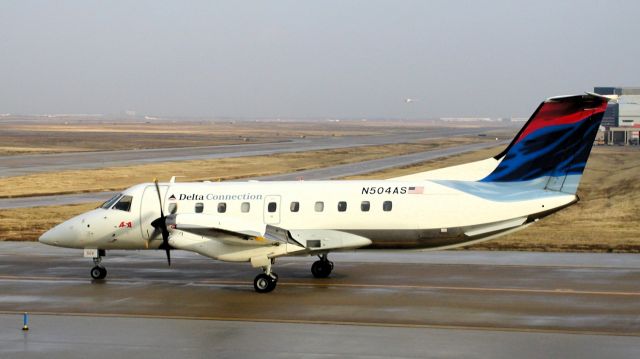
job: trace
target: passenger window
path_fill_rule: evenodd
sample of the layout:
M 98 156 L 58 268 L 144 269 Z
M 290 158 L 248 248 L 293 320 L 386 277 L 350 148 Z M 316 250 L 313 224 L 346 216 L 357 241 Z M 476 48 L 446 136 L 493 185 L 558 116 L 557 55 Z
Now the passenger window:
M 177 203 L 170 203 L 169 206 L 169 213 L 171 214 L 175 214 L 177 211 Z
M 290 211 L 293 212 L 298 212 L 300 207 L 300 206 L 299 202 L 291 202 L 290 207 Z
M 384 201 L 383 206 L 383 211 L 391 211 L 392 209 L 392 202 L 390 201 Z
M 250 210 L 250 203 L 248 202 L 243 202 L 241 205 L 241 212 L 244 213 L 248 213 Z
M 269 213 L 272 213 L 276 212 L 277 208 L 277 206 L 276 202 L 269 202 L 267 208 L 267 209 Z
M 316 202 L 314 207 L 316 212 L 323 212 L 324 208 L 324 202 L 320 201 Z
M 130 210 L 132 200 L 132 196 L 124 195 L 113 207 L 113 209 L 125 211 L 129 212 Z
M 368 201 L 362 201 L 361 204 L 361 211 L 366 212 L 368 212 L 370 209 L 370 202 Z
M 220 202 L 219 204 L 218 202 L 217 211 L 219 213 L 225 213 L 226 211 L 227 206 L 225 202 Z
M 345 212 L 347 208 L 347 202 L 343 201 L 339 201 L 341 202 L 338 202 L 338 207 L 337 207 L 339 212 Z
M 195 206 L 195 213 L 203 213 L 204 208 L 204 204 L 202 203 L 196 203 Z

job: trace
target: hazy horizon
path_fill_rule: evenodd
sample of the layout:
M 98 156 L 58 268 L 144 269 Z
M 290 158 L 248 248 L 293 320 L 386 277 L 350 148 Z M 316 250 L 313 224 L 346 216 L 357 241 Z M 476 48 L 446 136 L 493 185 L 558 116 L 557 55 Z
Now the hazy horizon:
M 371 1 L 185 2 L 135 1 L 18 1 L 0 3 L 0 114 L 92 113 L 117 114 L 133 109 L 139 115 L 188 117 L 271 118 L 424 118 L 447 117 L 527 117 L 544 97 L 591 91 L 594 86 L 640 86 L 638 63 L 640 56 L 639 2 L 553 1 L 520 2 L 506 1 L 477 2 Z

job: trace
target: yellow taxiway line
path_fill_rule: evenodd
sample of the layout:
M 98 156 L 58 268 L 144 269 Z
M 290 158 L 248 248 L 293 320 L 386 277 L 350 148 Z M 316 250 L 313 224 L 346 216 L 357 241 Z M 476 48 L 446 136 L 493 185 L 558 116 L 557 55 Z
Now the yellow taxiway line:
M 486 287 L 448 286 L 418 285 L 390 284 L 371 284 L 341 283 L 331 282 L 324 280 L 319 280 L 315 282 L 279 282 L 278 285 L 283 286 L 303 286 L 328 287 L 374 289 L 398 289 L 421 290 L 467 291 L 478 292 L 532 293 L 537 294 L 557 294 L 580 295 L 619 296 L 625 296 L 640 297 L 640 292 L 630 291 L 611 291 L 579 290 L 568 288 L 556 288 L 552 289 L 540 288 Z M 104 282 L 119 283 L 131 283 L 144 281 L 151 284 L 155 282 L 168 283 L 182 282 L 186 284 L 227 285 L 251 285 L 252 283 L 248 281 L 204 280 L 195 281 L 187 279 L 183 281 L 174 279 L 168 280 L 163 280 L 151 279 L 147 280 L 139 279 L 135 280 L 112 278 Z M 15 281 L 70 281 L 87 282 L 92 279 L 81 277 L 37 276 L 24 276 L 0 275 L 0 280 Z

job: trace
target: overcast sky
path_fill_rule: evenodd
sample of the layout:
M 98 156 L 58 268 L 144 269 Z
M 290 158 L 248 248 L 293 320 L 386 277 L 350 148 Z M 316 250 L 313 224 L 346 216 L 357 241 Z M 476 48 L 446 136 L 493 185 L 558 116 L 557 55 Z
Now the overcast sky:
M 527 116 L 544 97 L 589 91 L 596 85 L 640 86 L 640 1 L 344 1 L 5 1 L 0 2 L 0 113 L 118 113 L 128 109 L 151 115 L 262 117 L 362 117 Z M 404 98 L 418 99 L 407 105 Z

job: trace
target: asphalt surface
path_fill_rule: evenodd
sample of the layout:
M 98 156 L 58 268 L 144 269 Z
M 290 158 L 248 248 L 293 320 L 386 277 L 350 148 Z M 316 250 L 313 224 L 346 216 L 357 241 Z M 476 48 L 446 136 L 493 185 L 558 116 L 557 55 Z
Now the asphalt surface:
M 377 171 L 389 168 L 411 165 L 425 161 L 463 153 L 475 151 L 484 148 L 507 144 L 508 140 L 492 142 L 484 142 L 414 153 L 406 155 L 395 156 L 342 165 L 276 175 L 242 179 L 246 180 L 296 180 L 300 179 L 309 180 L 324 180 Z M 0 209 L 20 208 L 93 202 L 104 201 L 113 196 L 117 192 L 105 192 L 83 193 L 65 195 L 6 198 L 0 199 Z
M 638 338 L 630 337 L 544 333 L 533 333 L 427 328 L 368 327 L 347 325 L 292 324 L 169 319 L 114 318 L 66 317 L 42 315 L 33 317 L 31 330 L 26 334 L 21 332 L 15 316 L 0 315 L 0 352 L 3 358 L 107 358 L 243 358 L 403 358 L 582 358 L 637 358 L 640 354 Z
M 308 180 L 325 180 L 356 175 L 378 171 L 390 168 L 412 165 L 418 163 L 439 158 L 475 151 L 480 149 L 508 144 L 511 140 L 504 140 L 502 141 L 477 143 L 415 153 L 353 163 L 290 173 L 254 178 L 258 180 L 295 180 L 299 179 Z
M 88 152 L 28 155 L 0 156 L 0 177 L 14 176 L 42 172 L 50 172 L 74 169 L 87 169 L 161 162 L 203 159 L 226 158 L 304 151 L 402 143 L 420 140 L 482 133 L 491 129 L 487 128 L 434 128 L 429 130 L 406 133 L 372 136 L 359 136 L 327 137 L 296 139 L 291 141 L 272 143 L 193 147 Z
M 222 263 L 185 252 L 175 252 L 170 269 L 160 251 L 110 251 L 103 262 L 109 271 L 106 281 L 92 281 L 87 274 L 92 261 L 81 257 L 81 251 L 60 249 L 33 243 L 0 243 L 0 357 L 27 357 L 200 357 L 255 358 L 343 357 L 366 358 L 392 357 L 591 358 L 635 358 L 640 356 L 640 256 L 631 254 L 567 254 L 454 251 L 446 252 L 393 252 L 365 251 L 330 255 L 336 266 L 329 279 L 314 279 L 309 271 L 313 258 L 281 258 L 274 267 L 280 278 L 278 288 L 270 294 L 253 293 L 252 280 L 257 272 L 247 264 Z M 23 310 L 32 313 L 29 333 L 21 332 Z

